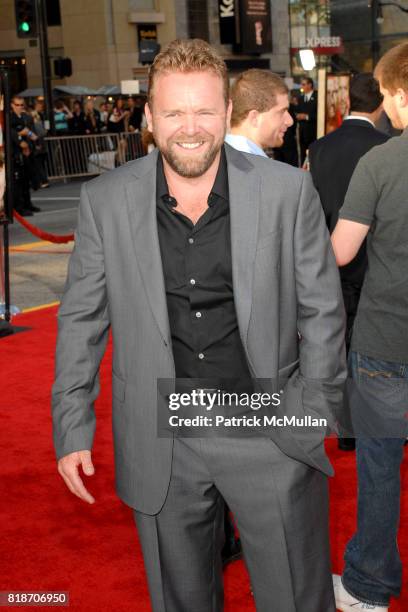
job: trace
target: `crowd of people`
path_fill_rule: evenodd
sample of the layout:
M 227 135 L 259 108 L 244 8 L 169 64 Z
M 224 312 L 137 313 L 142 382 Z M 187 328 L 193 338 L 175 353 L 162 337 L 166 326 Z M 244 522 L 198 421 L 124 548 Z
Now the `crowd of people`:
M 49 186 L 47 175 L 47 151 L 44 139 L 49 133 L 45 119 L 45 103 L 42 97 L 37 98 L 33 105 L 28 105 L 24 99 L 17 95 L 11 99 L 11 131 L 13 150 L 14 190 L 14 209 L 22 216 L 30 216 L 41 210 L 31 202 L 30 190 L 44 189 Z M 107 133 L 111 134 L 134 133 L 143 130 L 145 123 L 143 108 L 145 100 L 140 95 L 125 99 L 119 97 L 115 103 L 103 101 L 97 109 L 93 98 L 88 98 L 83 102 L 77 99 L 71 102 L 71 110 L 63 99 L 54 100 L 53 114 L 56 136 L 87 136 Z M 126 141 L 119 140 L 118 147 L 121 159 L 125 159 L 129 148 Z M 79 161 L 86 167 L 87 159 Z
M 62 99 L 57 99 L 54 104 L 54 118 L 57 135 L 83 135 L 98 134 L 106 132 L 117 133 L 140 131 L 144 125 L 144 98 L 140 96 L 134 96 L 126 99 L 119 97 L 115 103 L 104 101 L 99 105 L 99 109 L 95 107 L 94 99 L 90 97 L 83 102 L 77 99 L 72 102 L 71 110 Z

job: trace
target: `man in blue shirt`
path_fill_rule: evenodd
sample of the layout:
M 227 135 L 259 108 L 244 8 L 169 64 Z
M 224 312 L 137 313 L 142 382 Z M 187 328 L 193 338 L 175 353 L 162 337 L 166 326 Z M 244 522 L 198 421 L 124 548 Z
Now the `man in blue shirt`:
M 237 150 L 267 157 L 264 149 L 282 147 L 285 131 L 294 123 L 289 111 L 288 89 L 282 78 L 267 70 L 251 69 L 242 73 L 235 81 L 232 87 L 231 96 L 233 106 L 231 120 L 230 131 L 226 136 L 225 141 Z

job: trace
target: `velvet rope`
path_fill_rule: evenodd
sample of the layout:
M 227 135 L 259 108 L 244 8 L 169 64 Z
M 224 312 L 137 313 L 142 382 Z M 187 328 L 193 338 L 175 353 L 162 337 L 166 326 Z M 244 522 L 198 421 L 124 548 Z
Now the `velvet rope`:
M 14 209 L 13 214 L 15 219 L 24 227 L 31 233 L 35 236 L 45 241 L 58 244 L 70 242 L 74 240 L 74 234 L 62 235 L 55 235 L 44 231 L 35 226 L 30 223 L 16 211 Z

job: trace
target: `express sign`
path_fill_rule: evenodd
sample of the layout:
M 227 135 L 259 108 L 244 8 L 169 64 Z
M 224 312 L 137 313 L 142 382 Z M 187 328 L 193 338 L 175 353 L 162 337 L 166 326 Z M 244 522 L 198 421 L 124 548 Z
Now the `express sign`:
M 300 44 L 299 48 L 291 48 L 292 53 L 296 52 L 300 49 L 311 49 L 317 54 L 324 54 L 326 55 L 342 53 L 344 49 L 342 40 L 340 36 L 325 36 L 319 37 L 315 36 L 311 36 L 300 40 Z

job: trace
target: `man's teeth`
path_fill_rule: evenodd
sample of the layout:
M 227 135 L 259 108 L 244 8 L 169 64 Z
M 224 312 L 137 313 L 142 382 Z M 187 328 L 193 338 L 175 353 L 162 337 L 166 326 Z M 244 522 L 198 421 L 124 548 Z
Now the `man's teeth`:
M 177 143 L 184 148 L 191 149 L 193 149 L 199 147 L 204 142 L 199 142 L 195 143 Z

